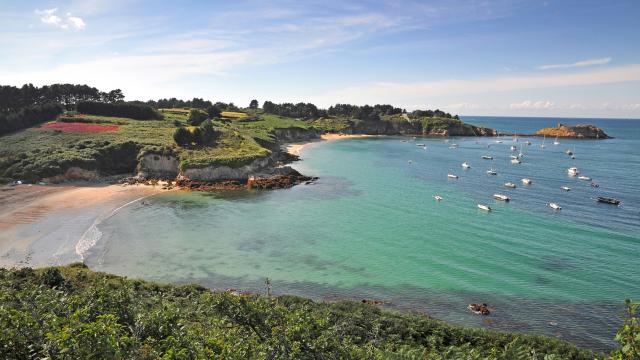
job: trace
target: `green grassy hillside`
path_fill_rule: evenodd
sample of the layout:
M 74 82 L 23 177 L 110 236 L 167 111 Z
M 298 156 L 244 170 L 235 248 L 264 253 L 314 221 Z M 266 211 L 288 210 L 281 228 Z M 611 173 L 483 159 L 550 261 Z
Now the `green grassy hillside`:
M 206 358 L 245 359 L 593 359 L 595 354 L 577 348 L 569 343 L 548 337 L 502 333 L 456 327 L 419 315 L 409 315 L 382 311 L 375 306 L 355 302 L 319 303 L 291 296 L 236 295 L 226 292 L 213 292 L 195 285 L 183 286 L 165 285 L 92 272 L 80 263 L 66 267 L 38 269 L 0 270 L 0 359 L 202 359 Z

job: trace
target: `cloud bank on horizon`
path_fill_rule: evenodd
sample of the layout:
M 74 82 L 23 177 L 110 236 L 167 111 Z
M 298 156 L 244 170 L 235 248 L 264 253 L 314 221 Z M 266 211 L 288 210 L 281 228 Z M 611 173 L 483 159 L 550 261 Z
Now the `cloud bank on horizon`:
M 103 89 L 121 88 L 130 100 L 166 97 L 201 98 L 245 104 L 251 99 L 316 103 L 324 107 L 338 102 L 362 104 L 388 103 L 407 108 L 437 108 L 464 115 L 640 117 L 640 47 L 632 45 L 640 43 L 640 1 L 565 1 L 561 2 L 452 0 L 376 2 L 362 1 L 241 1 L 237 2 L 121 0 L 29 0 L 11 4 L 0 4 L 0 21 L 4 24 L 0 41 L 0 84 L 20 85 L 26 83 L 40 85 L 59 82 L 84 83 Z

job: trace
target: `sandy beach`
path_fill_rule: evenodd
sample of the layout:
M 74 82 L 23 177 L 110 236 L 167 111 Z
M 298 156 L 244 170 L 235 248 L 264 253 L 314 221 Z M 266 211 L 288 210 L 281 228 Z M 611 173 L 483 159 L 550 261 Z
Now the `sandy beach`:
M 322 134 L 318 140 L 301 143 L 295 143 L 287 144 L 286 149 L 288 153 L 295 155 L 299 155 L 301 149 L 310 144 L 320 141 L 333 141 L 343 139 L 358 138 L 369 137 L 373 137 L 377 135 L 353 134 L 326 133 L 328 134 Z
M 0 252 L 0 267 L 53 265 L 82 260 L 77 248 L 79 241 L 87 236 L 93 226 L 100 221 L 110 216 L 122 207 L 136 202 L 163 191 L 160 186 L 140 185 L 77 184 L 73 185 L 22 185 L 0 188 Z

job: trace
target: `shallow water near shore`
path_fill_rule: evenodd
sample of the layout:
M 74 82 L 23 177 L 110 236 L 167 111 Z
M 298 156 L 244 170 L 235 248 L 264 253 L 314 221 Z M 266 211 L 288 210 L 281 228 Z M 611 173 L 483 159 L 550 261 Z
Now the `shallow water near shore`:
M 595 122 L 616 139 L 595 141 L 562 140 L 558 147 L 548 138 L 545 149 L 540 149 L 541 138 L 518 139 L 525 157 L 519 166 L 509 162 L 511 137 L 498 144 L 495 138 L 417 139 L 395 137 L 350 139 L 310 144 L 301 150 L 302 161 L 294 165 L 304 174 L 321 177 L 317 183 L 283 190 L 221 193 L 165 193 L 123 208 L 97 226 L 102 237 L 84 256 L 88 266 L 97 270 L 167 282 L 196 282 L 218 289 L 231 287 L 263 292 L 263 280 L 268 277 L 275 293 L 286 293 L 326 300 L 367 298 L 388 301 L 387 308 L 424 312 L 452 323 L 497 329 L 554 335 L 595 350 L 611 349 L 624 298 L 640 298 L 640 192 L 640 121 L 607 120 Z M 508 132 L 527 132 L 559 122 L 555 119 L 476 118 L 464 120 Z M 489 317 L 480 317 L 465 309 L 469 302 L 488 302 L 493 311 Z M 593 189 L 589 183 L 567 176 L 566 168 L 574 166 L 601 186 Z M 612 196 L 623 200 L 620 208 L 594 202 L 597 195 Z M 511 196 L 510 204 L 491 200 L 494 192 Z M 564 208 L 557 213 L 545 205 L 555 201 Z M 492 206 L 491 214 L 476 208 L 478 202 Z M 533 180 L 531 186 L 523 186 L 520 181 L 524 176 Z M 516 190 L 502 187 L 507 180 L 517 184 Z M 575 161 L 564 154 L 565 149 L 575 150 Z M 485 175 L 490 167 L 497 169 L 498 176 Z M 459 175 L 459 180 L 447 180 L 447 172 Z M 463 161 L 470 162 L 470 170 L 460 168 Z M 493 155 L 494 161 L 482 160 L 481 155 Z M 432 198 L 436 193 L 445 198 L 439 203 Z M 573 188 L 567 193 L 560 189 L 564 184 Z M 456 150 L 448 147 L 453 143 L 460 145 Z M 426 151 L 416 143 L 427 144 Z

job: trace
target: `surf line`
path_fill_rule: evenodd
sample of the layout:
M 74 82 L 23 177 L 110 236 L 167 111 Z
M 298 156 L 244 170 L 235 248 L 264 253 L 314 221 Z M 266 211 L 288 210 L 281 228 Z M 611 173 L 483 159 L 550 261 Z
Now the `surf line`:
M 98 216 L 94 221 L 90 227 L 84 232 L 76 244 L 75 249 L 76 254 L 84 261 L 86 253 L 88 250 L 95 246 L 102 236 L 102 232 L 98 229 L 98 225 L 105 220 L 113 216 L 120 210 L 127 206 L 139 201 L 140 201 L 157 194 L 151 194 L 133 200 L 126 203 L 118 207 L 105 216 Z

